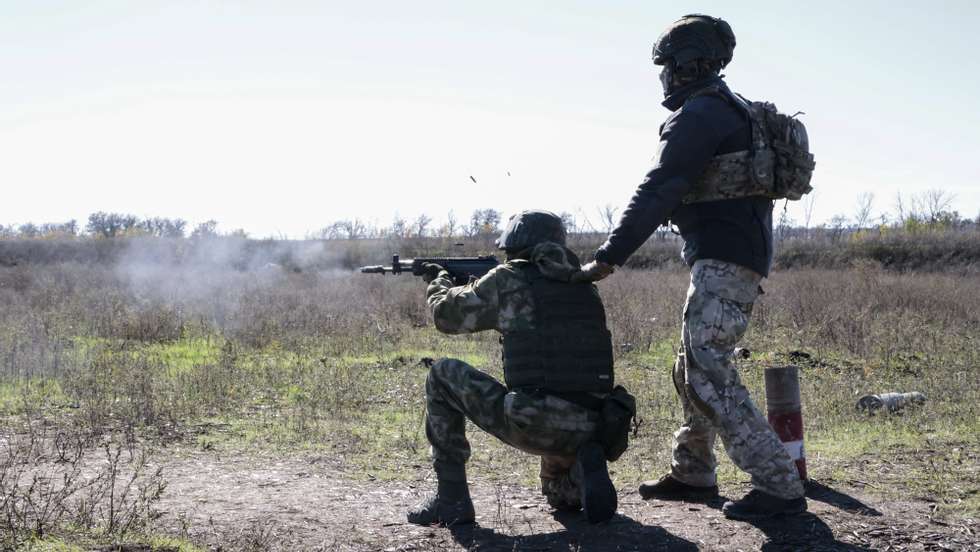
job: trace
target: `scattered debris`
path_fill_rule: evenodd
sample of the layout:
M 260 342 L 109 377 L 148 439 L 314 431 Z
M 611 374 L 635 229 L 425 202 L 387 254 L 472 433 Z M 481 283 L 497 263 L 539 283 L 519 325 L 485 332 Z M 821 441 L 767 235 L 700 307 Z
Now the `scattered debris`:
M 918 406 L 923 404 L 927 401 L 925 395 L 919 392 L 909 392 L 907 393 L 886 393 L 865 395 L 858 400 L 856 404 L 856 409 L 860 411 L 865 411 L 870 415 L 883 408 L 884 408 L 890 413 L 894 413 L 911 406 Z
M 749 359 L 751 356 L 751 352 L 748 348 L 742 347 L 735 347 L 733 354 L 734 358 L 739 359 Z
M 812 355 L 803 351 L 792 351 L 788 353 L 789 358 L 794 361 L 810 360 L 812 357 Z

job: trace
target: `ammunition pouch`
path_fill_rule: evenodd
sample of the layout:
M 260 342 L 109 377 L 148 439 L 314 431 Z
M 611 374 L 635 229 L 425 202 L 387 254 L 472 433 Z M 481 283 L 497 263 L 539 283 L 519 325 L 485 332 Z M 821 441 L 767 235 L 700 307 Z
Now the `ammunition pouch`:
M 607 460 L 611 462 L 616 460 L 626 451 L 633 420 L 636 414 L 636 399 L 623 386 L 619 385 L 603 400 L 601 411 L 599 441 L 603 447 Z

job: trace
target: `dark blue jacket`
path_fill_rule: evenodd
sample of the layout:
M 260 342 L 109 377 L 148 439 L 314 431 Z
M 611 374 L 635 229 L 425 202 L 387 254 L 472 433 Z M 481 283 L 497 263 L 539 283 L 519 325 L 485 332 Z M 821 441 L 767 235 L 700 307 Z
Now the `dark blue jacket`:
M 677 226 L 684 241 L 683 258 L 690 265 L 700 259 L 716 259 L 735 263 L 751 269 L 764 276 L 768 276 L 772 258 L 772 201 L 763 197 L 750 197 L 683 205 L 681 201 L 715 155 L 750 149 L 751 129 L 746 115 L 726 99 L 712 93 L 690 98 L 696 92 L 710 85 L 726 86 L 720 78 L 716 77 L 683 87 L 665 100 L 662 104 L 673 112 L 661 127 L 658 151 L 654 166 L 635 192 L 618 225 L 595 254 L 596 260 L 620 266 L 639 248 L 660 225 L 669 221 Z

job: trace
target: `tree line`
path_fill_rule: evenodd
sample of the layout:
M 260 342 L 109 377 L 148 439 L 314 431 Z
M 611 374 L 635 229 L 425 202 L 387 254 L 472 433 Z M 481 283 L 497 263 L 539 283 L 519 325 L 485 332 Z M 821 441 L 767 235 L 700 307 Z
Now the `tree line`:
M 892 212 L 876 210 L 876 199 L 873 193 L 858 194 L 852 214 L 837 214 L 824 224 L 812 225 L 811 217 L 819 193 L 812 193 L 802 200 L 803 220 L 792 219 L 786 209 L 776 209 L 775 228 L 777 239 L 821 237 L 837 238 L 858 231 L 891 228 L 907 231 L 964 229 L 980 227 L 980 215 L 975 219 L 965 218 L 952 208 L 954 195 L 937 189 L 907 196 L 897 192 Z M 143 236 L 195 239 L 223 235 L 247 238 L 248 233 L 240 229 L 219 234 L 217 221 L 212 219 L 192 226 L 185 220 L 178 218 L 152 217 L 143 218 L 130 214 L 98 211 L 89 215 L 84 227 L 75 220 L 57 223 L 0 225 L 0 239 L 35 238 L 73 238 L 77 237 L 108 238 Z M 504 222 L 501 211 L 491 208 L 475 209 L 467 219 L 460 219 L 451 210 L 439 224 L 427 213 L 410 220 L 396 215 L 389 225 L 381 225 L 358 218 L 337 220 L 306 236 L 306 239 L 337 240 L 434 238 L 477 238 L 498 235 Z M 558 213 L 570 234 L 604 234 L 610 232 L 618 222 L 619 209 L 609 204 L 599 208 L 590 216 L 581 209 L 575 214 L 564 212 Z M 655 234 L 662 241 L 670 232 L 669 227 L 661 227 Z
M 84 227 L 80 226 L 77 220 L 72 219 L 66 222 L 37 224 L 30 222 L 16 226 L 0 224 L 0 238 L 69 238 L 86 236 L 96 238 L 112 238 L 130 236 L 149 236 L 165 238 L 203 237 L 218 236 L 217 220 L 209 220 L 198 224 L 189 230 L 188 222 L 179 218 L 151 217 L 144 219 L 131 214 L 100 212 L 90 214 Z M 242 229 L 229 234 L 246 236 Z

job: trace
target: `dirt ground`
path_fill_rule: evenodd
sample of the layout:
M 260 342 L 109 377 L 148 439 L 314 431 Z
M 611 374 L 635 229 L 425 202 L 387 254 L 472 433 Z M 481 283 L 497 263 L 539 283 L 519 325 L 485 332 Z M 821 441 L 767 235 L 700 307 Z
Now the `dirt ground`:
M 482 479 L 480 474 L 471 474 L 472 490 L 477 512 L 477 524 L 452 529 L 420 527 L 405 523 L 403 513 L 434 485 L 429 479 L 412 482 L 373 482 L 345 477 L 333 460 L 323 457 L 269 458 L 221 455 L 212 451 L 181 454 L 164 463 L 169 487 L 159 508 L 165 513 L 160 522 L 167 533 L 183 535 L 214 550 L 359 550 L 406 551 L 453 550 L 507 551 L 706 550 L 980 550 L 980 526 L 974 521 L 945 522 L 932 519 L 930 503 L 880 500 L 851 488 L 814 484 L 809 491 L 809 513 L 795 517 L 754 524 L 726 520 L 720 513 L 721 500 L 709 504 L 642 501 L 633 488 L 620 489 L 619 513 L 608 523 L 592 527 L 578 515 L 554 516 L 536 489 Z M 722 489 L 732 496 L 740 496 L 746 489 Z

